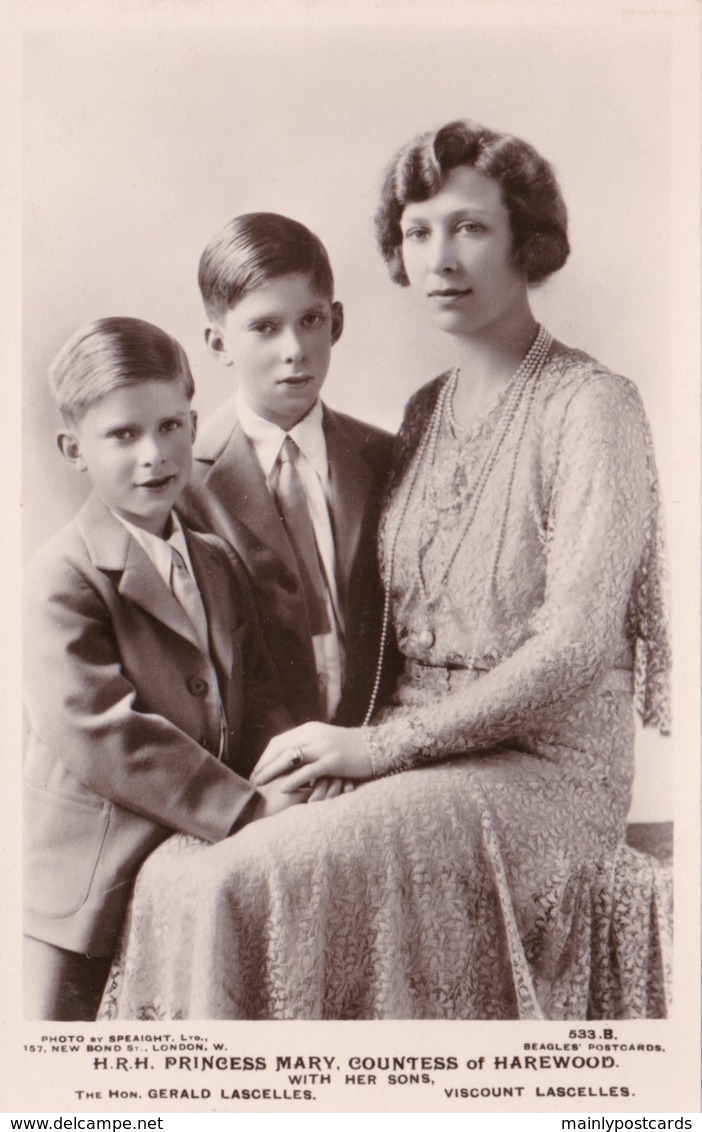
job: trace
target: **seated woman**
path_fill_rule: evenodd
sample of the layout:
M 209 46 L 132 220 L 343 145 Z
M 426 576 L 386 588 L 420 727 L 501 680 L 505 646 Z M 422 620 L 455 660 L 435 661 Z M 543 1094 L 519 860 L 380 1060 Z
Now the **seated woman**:
M 665 1014 L 664 886 L 656 865 L 623 845 L 634 767 L 633 695 L 644 722 L 665 729 L 668 645 L 663 604 L 658 489 L 649 429 L 636 387 L 583 353 L 555 342 L 531 314 L 528 289 L 561 267 L 568 254 L 565 208 L 552 169 L 528 144 L 463 120 L 419 137 L 402 149 L 387 170 L 376 227 L 393 281 L 411 286 L 437 326 L 452 337 L 457 365 L 411 398 L 401 431 L 380 537 L 386 591 L 385 638 L 393 636 L 404 662 L 391 702 L 370 709 L 366 727 L 347 730 L 311 722 L 272 740 L 253 774 L 258 785 L 292 769 L 290 788 L 333 774 L 356 781 L 357 791 L 318 804 L 295 807 L 216 846 L 177 836 L 160 847 L 144 865 L 104 1010 L 107 1016 L 257 1018 L 545 1018 L 638 1017 Z M 635 901 L 621 906 L 622 877 L 634 876 Z

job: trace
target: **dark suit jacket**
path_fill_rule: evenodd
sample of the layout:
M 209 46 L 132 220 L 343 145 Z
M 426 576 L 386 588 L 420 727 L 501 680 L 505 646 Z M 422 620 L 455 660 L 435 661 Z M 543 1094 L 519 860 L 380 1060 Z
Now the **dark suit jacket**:
M 254 793 L 246 777 L 269 738 L 292 725 L 288 713 L 280 705 L 280 688 L 263 642 L 245 574 L 227 547 L 212 536 L 186 534 L 190 556 L 209 620 L 211 657 L 202 652 L 189 621 L 143 549 L 94 495 L 75 519 L 40 551 L 27 572 L 25 629 L 26 697 L 30 729 L 25 762 L 26 885 L 26 933 L 71 950 L 108 955 L 114 948 L 135 873 L 149 852 L 174 829 L 214 842 L 226 836 Z M 220 697 L 228 720 L 226 748 L 220 761 Z
M 253 446 L 241 428 L 232 399 L 224 404 L 206 424 L 196 443 L 193 475 L 183 501 L 183 512 L 194 529 L 215 532 L 226 540 L 244 562 L 255 597 L 266 642 L 278 670 L 286 706 L 297 723 L 323 717 L 312 642 L 295 555 L 259 465 Z M 346 724 L 360 723 L 368 706 L 376 667 L 382 602 L 378 571 L 376 538 L 379 508 L 389 468 L 392 438 L 388 433 L 325 407 L 323 420 L 330 470 L 332 520 L 335 544 L 339 595 L 346 622 L 346 680 L 335 722 Z

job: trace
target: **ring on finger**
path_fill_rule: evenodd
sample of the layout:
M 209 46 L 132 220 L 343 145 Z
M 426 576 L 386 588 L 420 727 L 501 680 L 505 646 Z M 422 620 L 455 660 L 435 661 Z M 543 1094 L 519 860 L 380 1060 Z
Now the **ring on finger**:
M 299 769 L 304 763 L 303 751 L 298 747 L 293 750 L 289 766 L 289 770 L 293 771 Z

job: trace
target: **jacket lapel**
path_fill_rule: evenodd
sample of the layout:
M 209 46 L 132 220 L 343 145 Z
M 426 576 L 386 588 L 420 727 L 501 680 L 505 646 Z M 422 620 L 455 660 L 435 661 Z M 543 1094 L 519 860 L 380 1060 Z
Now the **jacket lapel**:
M 77 522 L 92 561 L 100 569 L 120 575 L 117 586 L 119 592 L 176 633 L 199 646 L 192 624 L 149 558 L 125 527 L 93 493 L 80 511 Z
M 219 531 L 226 531 L 228 540 L 237 550 L 241 546 L 237 524 L 242 523 L 262 544 L 267 546 L 293 573 L 298 574 L 297 561 L 258 463 L 253 447 L 240 426 L 232 404 L 228 403 L 220 420 L 228 419 L 228 433 L 219 428 L 196 445 L 196 459 L 211 464 L 203 483 L 219 506 L 217 512 Z M 358 547 L 366 505 L 373 481 L 373 473 L 355 445 L 349 444 L 334 413 L 324 405 L 324 428 L 330 472 L 331 504 L 337 562 L 337 571 L 342 603 L 346 605 L 350 576 Z M 242 553 L 246 559 L 246 547 L 241 547 Z
M 213 463 L 205 478 L 205 487 L 221 505 L 219 516 L 223 529 L 227 529 L 229 541 L 236 548 L 240 545 L 236 522 L 241 523 L 262 543 L 270 548 L 292 572 L 297 573 L 297 562 L 274 502 L 266 484 L 252 445 L 236 419 L 233 429 L 220 453 L 213 457 Z M 207 451 L 197 453 L 199 459 L 208 460 Z
M 324 425 L 330 474 L 331 499 L 339 584 L 341 588 L 340 596 L 344 607 L 348 606 L 348 593 L 351 571 L 357 552 L 365 510 L 373 478 L 370 467 L 354 447 L 349 446 L 333 412 L 324 405 Z

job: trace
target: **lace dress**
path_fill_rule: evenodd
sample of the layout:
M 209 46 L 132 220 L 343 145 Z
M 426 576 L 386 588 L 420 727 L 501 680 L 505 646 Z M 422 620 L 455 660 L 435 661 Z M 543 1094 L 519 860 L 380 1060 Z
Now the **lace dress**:
M 669 654 L 663 605 L 657 487 L 649 430 L 636 388 L 581 353 L 560 348 L 548 360 L 532 392 L 529 412 L 495 449 L 509 388 L 471 432 L 457 434 L 443 413 L 433 460 L 416 467 L 418 446 L 446 377 L 431 383 L 411 400 L 400 435 L 397 464 L 381 531 L 385 565 L 392 550 L 391 621 L 404 664 L 394 694 L 367 730 L 375 778 L 333 801 L 293 808 L 214 846 L 177 835 L 160 846 L 142 868 L 101 1012 L 108 1018 L 562 1018 L 663 1016 L 669 977 L 669 888 L 667 872 L 623 844 L 633 776 L 633 696 L 645 721 L 664 729 Z M 475 495 L 487 458 L 491 473 Z

